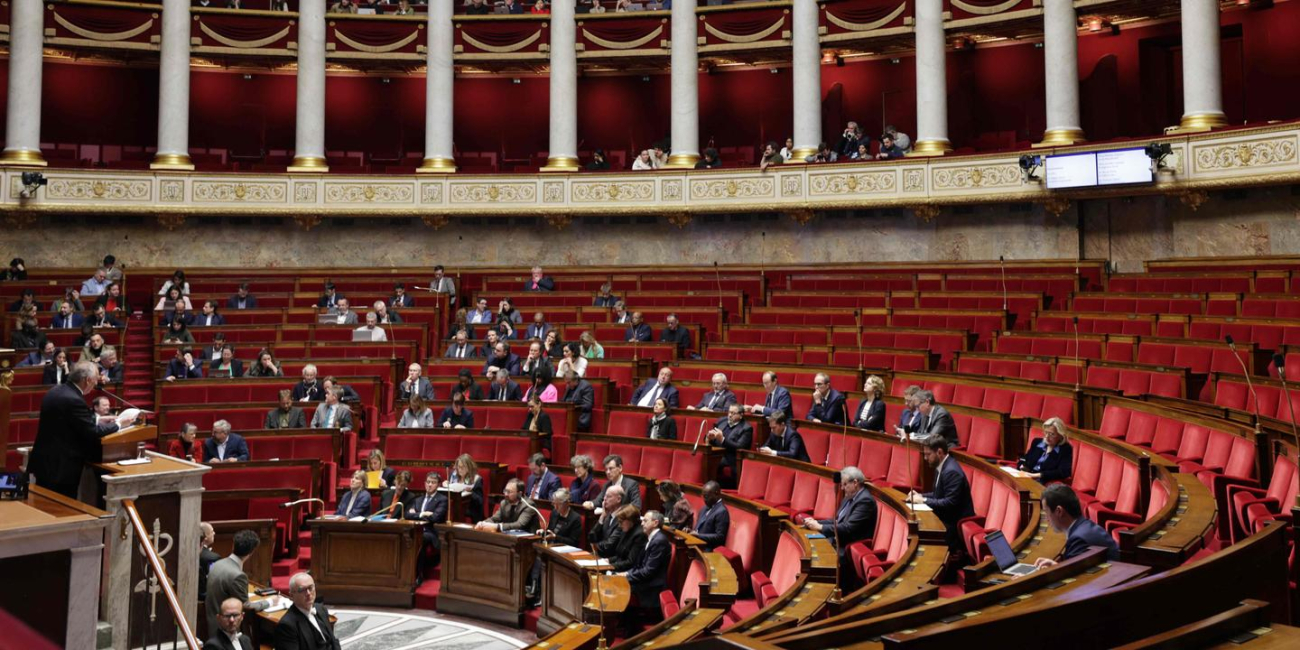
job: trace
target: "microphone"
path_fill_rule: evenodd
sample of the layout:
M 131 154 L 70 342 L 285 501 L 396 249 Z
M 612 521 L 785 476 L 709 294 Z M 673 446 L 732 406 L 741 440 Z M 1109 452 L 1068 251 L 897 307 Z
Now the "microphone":
M 1003 304 L 1003 311 L 1005 312 L 1008 307 L 1007 291 L 1006 276 L 1004 256 L 999 256 L 999 259 L 1001 271 L 1001 281 L 1004 299 Z
M 324 507 L 325 503 L 322 499 L 316 498 L 305 498 L 280 504 L 278 508 L 284 509 L 303 504 L 317 503 Z
M 1259 407 L 1258 396 L 1253 386 L 1249 372 L 1242 358 L 1238 352 L 1233 339 L 1232 335 L 1225 335 L 1225 340 L 1233 354 L 1239 363 L 1242 369 L 1251 395 L 1255 406 L 1255 415 L 1254 422 L 1256 435 L 1260 435 L 1261 431 L 1260 426 L 1260 416 L 1261 412 Z M 1289 394 L 1287 397 L 1289 403 Z
M 715 260 L 713 264 L 715 269 L 715 275 L 718 291 L 718 298 L 719 302 L 718 304 L 719 310 L 723 310 L 723 292 L 720 277 L 720 273 L 717 260 Z
M 1300 447 L 1300 428 L 1297 427 L 1294 405 L 1291 399 L 1290 393 L 1285 374 L 1285 363 L 1283 355 L 1275 352 L 1273 356 L 1273 361 L 1278 370 L 1280 379 L 1283 387 L 1283 392 L 1288 405 L 1290 422 L 1292 426 L 1293 436 L 1297 441 L 1297 446 Z
M 394 494 L 394 500 L 388 507 L 374 514 L 367 518 L 367 521 L 373 521 L 378 520 L 382 516 L 386 517 L 391 514 L 394 508 L 402 504 Z
M 1076 375 L 1075 390 L 1077 393 L 1080 389 L 1080 376 L 1083 371 L 1079 366 L 1079 361 L 1080 351 L 1079 346 L 1078 317 L 1076 314 L 1072 319 L 1073 323 L 1075 348 L 1075 354 L 1074 354 L 1076 370 Z
M 701 419 L 699 427 L 697 433 L 697 439 L 694 444 L 691 452 L 691 456 L 694 457 L 697 453 L 697 451 L 701 441 L 703 432 L 703 427 L 706 423 L 706 419 Z
M 537 534 L 543 537 L 543 544 L 546 544 L 545 533 L 548 526 L 546 519 L 540 511 L 529 503 L 527 498 L 521 497 L 520 502 L 537 514 L 543 525 Z
M 101 393 L 108 396 L 130 408 L 135 408 L 141 410 L 142 413 L 152 413 L 154 412 L 142 409 L 114 393 L 100 387 L 96 389 Z

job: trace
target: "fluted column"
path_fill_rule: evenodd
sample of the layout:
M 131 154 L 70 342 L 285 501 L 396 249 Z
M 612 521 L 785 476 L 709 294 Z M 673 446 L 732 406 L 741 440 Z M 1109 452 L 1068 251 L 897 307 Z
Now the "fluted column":
M 671 168 L 693 168 L 699 159 L 698 72 L 698 54 L 697 50 L 698 22 L 696 12 L 697 0 L 675 0 L 672 7 L 671 22 L 671 151 L 667 166 Z
M 190 68 L 190 16 L 188 0 L 163 0 L 162 27 L 160 49 L 158 135 L 157 150 L 150 168 L 159 169 L 192 170 L 194 166 L 188 152 L 188 135 Z
M 551 48 L 550 54 L 549 143 L 548 161 L 541 171 L 552 172 L 570 172 L 579 170 L 577 152 L 577 80 L 575 0 L 552 0 L 550 12 Z
M 427 38 L 426 115 L 425 157 L 418 171 L 422 173 L 451 173 L 456 171 L 453 143 L 453 94 L 454 90 L 453 41 L 453 6 L 451 2 L 435 1 L 428 8 Z
M 1073 0 L 1044 0 L 1044 54 L 1045 58 L 1047 127 L 1041 146 L 1065 146 L 1086 140 L 1081 126 L 1079 98 L 1077 24 L 1077 18 Z
M 1219 5 L 1217 0 L 1181 0 L 1182 59 L 1184 95 L 1184 112 L 1179 127 L 1185 131 L 1203 131 L 1227 125 L 1222 103 Z
M 299 4 L 297 43 L 297 80 L 295 156 L 289 168 L 289 172 L 327 172 L 328 168 L 325 156 L 324 130 L 325 126 L 325 89 L 326 45 L 325 0 L 302 0 Z
M 9 64 L 6 133 L 6 146 L 0 157 L 0 164 L 11 165 L 46 166 L 40 149 L 44 4 L 41 0 L 12 0 L 10 23 Z
M 913 146 L 912 155 L 940 155 L 952 149 L 948 136 L 946 81 L 946 50 L 943 20 L 943 0 L 916 0 L 915 5 L 916 72 L 917 102 L 917 138 Z
M 822 138 L 820 69 L 821 65 L 821 51 L 818 29 L 818 6 L 816 0 L 795 0 L 792 17 L 792 59 L 793 77 L 794 149 L 790 162 L 803 162 L 807 156 L 815 155 Z

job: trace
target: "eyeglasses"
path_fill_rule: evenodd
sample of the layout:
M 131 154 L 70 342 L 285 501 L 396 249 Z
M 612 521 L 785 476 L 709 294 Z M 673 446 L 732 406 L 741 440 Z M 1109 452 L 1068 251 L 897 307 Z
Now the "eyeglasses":
M 234 620 L 243 616 L 242 612 L 238 613 L 232 613 L 234 614 L 227 613 L 223 613 L 219 614 L 219 618 L 230 620 Z

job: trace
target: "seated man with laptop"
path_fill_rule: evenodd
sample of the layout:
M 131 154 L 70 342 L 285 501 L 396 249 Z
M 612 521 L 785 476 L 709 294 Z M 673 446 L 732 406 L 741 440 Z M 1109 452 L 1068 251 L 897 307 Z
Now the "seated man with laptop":
M 1071 487 L 1057 483 L 1046 487 L 1042 494 L 1042 506 L 1054 531 L 1067 534 L 1065 547 L 1059 560 L 1040 558 L 1033 564 L 1020 563 L 1002 532 L 997 530 L 987 534 L 985 540 L 1002 573 L 1018 577 L 1032 573 L 1041 568 L 1053 566 L 1083 554 L 1094 546 L 1106 548 L 1106 561 L 1119 561 L 1119 549 L 1112 537 L 1100 526 L 1083 515 L 1080 500 Z

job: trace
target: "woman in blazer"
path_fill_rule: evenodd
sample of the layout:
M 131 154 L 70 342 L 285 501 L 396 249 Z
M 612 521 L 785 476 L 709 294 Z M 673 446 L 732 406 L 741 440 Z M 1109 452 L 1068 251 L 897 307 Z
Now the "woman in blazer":
M 859 405 L 858 410 L 854 418 L 854 424 L 856 428 L 872 431 L 884 431 L 886 409 L 884 399 L 885 390 L 883 381 L 880 377 L 873 375 L 867 378 L 864 384 L 863 389 L 865 396 Z
M 647 422 L 647 438 L 654 439 L 664 439 L 677 440 L 677 430 L 676 423 L 669 414 L 666 400 L 661 397 L 655 400 L 653 408 L 653 414 Z
M 1071 477 L 1073 457 L 1072 447 L 1066 438 L 1065 424 L 1058 418 L 1051 418 L 1044 423 L 1044 438 L 1035 442 L 1018 462 L 1018 469 L 1029 473 L 1030 477 L 1044 484 L 1051 482 L 1066 481 Z
M 449 485 L 462 485 L 462 494 L 468 498 L 466 513 L 474 524 L 484 519 L 484 488 L 475 462 L 470 454 L 462 454 L 455 460 L 453 470 L 448 481 Z

